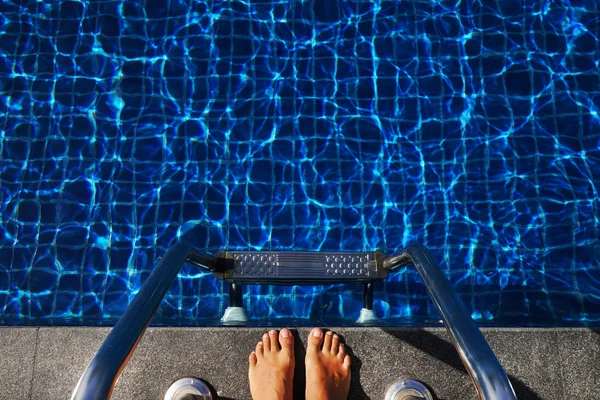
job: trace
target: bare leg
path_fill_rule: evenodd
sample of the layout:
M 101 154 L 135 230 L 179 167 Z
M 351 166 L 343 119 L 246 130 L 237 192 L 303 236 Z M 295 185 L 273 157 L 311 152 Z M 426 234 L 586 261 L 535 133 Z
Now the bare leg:
M 351 376 L 350 368 L 351 362 L 350 356 L 347 355 L 343 344 L 341 344 L 338 336 L 329 331 L 325 335 L 320 328 L 315 328 L 311 332 L 308 338 L 308 343 L 306 359 L 306 400 L 346 400 L 349 391 Z
M 249 378 L 251 395 L 254 400 L 292 400 L 294 365 L 294 340 L 291 332 L 287 329 L 282 329 L 279 335 L 274 329 L 264 334 L 261 341 L 257 344 L 255 351 L 249 355 Z

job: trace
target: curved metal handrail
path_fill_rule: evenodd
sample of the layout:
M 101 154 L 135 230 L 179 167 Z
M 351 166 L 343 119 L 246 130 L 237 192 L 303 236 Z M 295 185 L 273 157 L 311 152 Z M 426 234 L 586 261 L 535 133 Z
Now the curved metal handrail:
M 410 264 L 414 264 L 422 279 L 432 300 L 439 312 L 463 363 L 473 380 L 480 398 L 484 400 L 515 400 L 516 396 L 507 375 L 490 347 L 442 270 L 431 255 L 428 249 L 420 245 L 411 245 L 397 255 L 389 257 L 384 261 L 384 268 L 391 270 Z
M 176 276 L 185 261 L 207 269 L 215 269 L 216 258 L 205 254 L 188 244 L 180 242 L 170 248 L 144 283 L 142 287 L 111 331 L 98 351 L 90 362 L 80 379 L 72 395 L 72 400 L 88 400 L 95 399 L 104 400 L 109 398 L 118 378 L 150 322 L 173 280 Z

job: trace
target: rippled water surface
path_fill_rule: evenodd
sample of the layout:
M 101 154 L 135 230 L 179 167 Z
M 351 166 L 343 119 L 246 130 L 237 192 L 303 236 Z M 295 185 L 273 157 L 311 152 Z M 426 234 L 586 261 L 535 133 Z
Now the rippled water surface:
M 600 184 L 600 5 L 595 1 L 320 1 L 3 1 L 0 6 L 0 322 L 4 324 L 112 324 L 128 304 L 155 263 L 179 236 L 213 253 L 221 249 L 382 250 L 390 254 L 411 243 L 422 243 L 432 249 L 477 322 L 498 325 L 586 324 L 600 322 L 599 188 Z M 357 319 L 362 302 L 360 286 L 246 287 L 245 302 L 255 323 L 297 318 L 302 323 L 340 323 Z M 172 287 L 154 323 L 198 325 L 213 323 L 228 305 L 227 287 L 212 277 L 186 265 Z M 439 320 L 414 269 L 408 267 L 376 285 L 375 312 L 387 324 L 419 324 Z

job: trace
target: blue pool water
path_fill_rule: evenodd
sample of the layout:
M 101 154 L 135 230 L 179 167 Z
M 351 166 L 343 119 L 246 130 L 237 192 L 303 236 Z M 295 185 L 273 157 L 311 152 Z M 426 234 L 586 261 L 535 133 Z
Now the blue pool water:
M 431 248 L 477 322 L 494 325 L 574 325 L 600 323 L 600 74 L 600 7 L 595 0 L 563 1 L 514 0 L 480 1 L 211 1 L 174 0 L 102 1 L 5 1 L 0 4 L 0 324 L 113 324 L 170 244 L 182 236 L 210 253 L 221 249 L 382 250 L 389 254 L 417 241 Z M 294 287 L 246 287 L 245 302 L 255 323 L 295 318 L 297 323 L 343 323 L 357 318 L 362 303 L 360 286 Z M 222 282 L 187 265 L 174 283 L 154 322 L 158 324 L 204 325 L 216 322 L 229 302 Z M 439 319 L 415 271 L 407 267 L 376 286 L 375 311 L 385 324 L 430 324 Z

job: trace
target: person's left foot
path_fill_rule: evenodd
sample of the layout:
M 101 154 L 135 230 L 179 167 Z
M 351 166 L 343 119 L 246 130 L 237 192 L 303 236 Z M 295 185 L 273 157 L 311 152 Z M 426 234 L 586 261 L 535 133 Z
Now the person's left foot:
M 250 389 L 253 400 L 292 400 L 294 365 L 294 345 L 292 333 L 287 329 L 282 329 L 279 334 L 274 330 L 264 334 L 261 342 L 258 343 L 255 350 L 249 355 L 249 373 Z
M 351 376 L 351 358 L 347 354 L 344 346 L 340 341 L 340 337 L 329 330 L 325 335 L 322 330 L 318 328 L 314 328 L 309 335 L 305 362 L 306 370 L 306 394 L 305 396 L 307 400 L 343 400 L 347 399 L 349 392 Z

